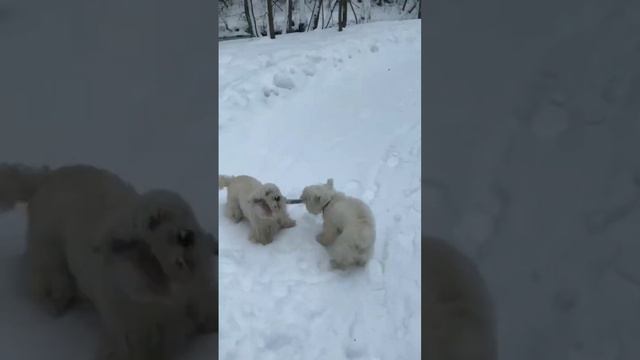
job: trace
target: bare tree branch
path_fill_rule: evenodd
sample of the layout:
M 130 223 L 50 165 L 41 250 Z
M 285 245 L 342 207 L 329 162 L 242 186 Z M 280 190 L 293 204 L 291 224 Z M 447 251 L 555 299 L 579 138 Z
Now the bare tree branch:
M 358 18 L 354 8 L 354 6 L 351 0 L 348 0 L 349 5 L 350 4 L 354 17 L 354 21 L 355 19 L 356 24 L 358 24 Z M 345 25 L 346 27 L 346 22 Z

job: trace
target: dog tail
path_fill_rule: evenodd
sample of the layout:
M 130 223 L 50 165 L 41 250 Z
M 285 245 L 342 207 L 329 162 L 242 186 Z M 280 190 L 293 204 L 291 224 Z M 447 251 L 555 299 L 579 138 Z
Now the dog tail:
M 346 227 L 340 237 L 346 238 L 356 252 L 356 253 L 363 257 L 369 257 L 372 251 L 373 243 L 375 240 L 375 228 L 370 223 L 360 223 L 359 224 L 355 224 Z
M 219 175 L 219 179 L 218 183 L 219 189 L 223 189 L 229 186 L 235 177 L 233 176 Z
M 49 167 L 34 167 L 18 164 L 0 164 L 0 212 L 8 211 L 14 208 L 17 203 L 29 201 L 37 190 L 50 171 Z

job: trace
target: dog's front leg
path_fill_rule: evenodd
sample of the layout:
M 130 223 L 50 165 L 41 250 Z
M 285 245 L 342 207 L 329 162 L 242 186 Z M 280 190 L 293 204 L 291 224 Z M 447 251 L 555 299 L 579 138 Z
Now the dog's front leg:
M 274 236 L 270 233 L 261 233 L 259 237 L 259 243 L 264 245 L 272 243 L 274 239 Z
M 273 236 L 269 230 L 267 226 L 257 226 L 251 230 L 250 240 L 257 243 L 264 245 L 271 243 L 273 240 Z
M 325 226 L 322 232 L 317 235 L 316 238 L 317 242 L 326 247 L 332 245 L 335 241 L 337 234 L 336 230 L 330 227 L 326 226 Z
M 291 228 L 296 226 L 296 221 L 290 218 L 288 214 L 284 213 L 278 220 L 278 224 L 283 228 Z

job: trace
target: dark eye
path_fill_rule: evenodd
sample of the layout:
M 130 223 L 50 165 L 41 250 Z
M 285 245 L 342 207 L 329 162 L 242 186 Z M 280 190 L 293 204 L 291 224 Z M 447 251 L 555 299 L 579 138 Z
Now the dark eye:
M 195 238 L 193 231 L 189 230 L 180 230 L 178 234 L 177 241 L 179 245 L 185 247 L 189 247 L 193 245 L 194 241 L 194 236 Z
M 279 202 L 281 198 L 280 196 L 277 196 L 273 199 L 277 202 Z

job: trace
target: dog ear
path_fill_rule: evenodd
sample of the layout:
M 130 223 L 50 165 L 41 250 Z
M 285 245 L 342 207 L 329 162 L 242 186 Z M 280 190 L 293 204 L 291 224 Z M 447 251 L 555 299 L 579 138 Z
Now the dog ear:
M 112 275 L 117 287 L 133 300 L 143 302 L 156 301 L 166 299 L 170 293 L 170 285 L 168 277 L 164 271 L 159 261 L 155 256 L 146 242 L 136 239 L 129 240 L 117 239 L 112 239 L 110 246 L 110 250 L 113 261 Z
M 252 205 L 256 210 L 257 215 L 262 218 L 269 218 L 273 217 L 273 211 L 271 208 L 264 199 L 260 198 L 256 198 L 252 200 Z
M 147 225 L 148 229 L 152 231 L 154 230 L 160 225 L 169 221 L 171 216 L 172 215 L 168 212 L 163 210 L 160 210 L 155 213 L 149 216 L 147 221 Z
M 332 190 L 334 187 L 334 185 L 333 178 L 329 178 L 327 181 L 326 185 L 328 185 Z

